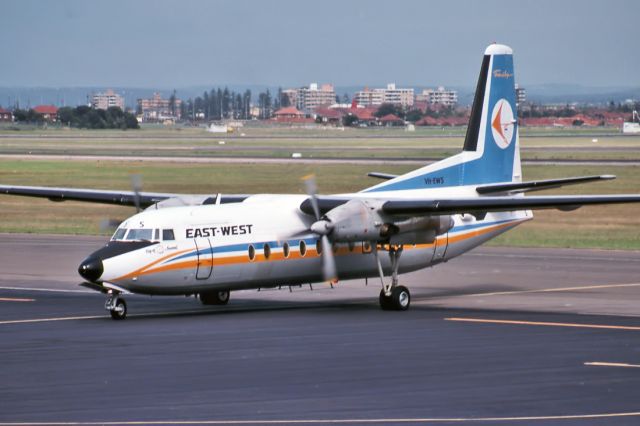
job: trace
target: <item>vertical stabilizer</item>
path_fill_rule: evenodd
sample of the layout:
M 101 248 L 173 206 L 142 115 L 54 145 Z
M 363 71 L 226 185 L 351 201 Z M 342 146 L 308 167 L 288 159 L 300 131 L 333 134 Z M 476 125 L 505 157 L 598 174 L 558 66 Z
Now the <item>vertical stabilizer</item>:
M 485 50 L 462 152 L 456 155 L 367 189 L 362 192 L 373 192 L 430 189 L 457 186 L 470 186 L 491 183 L 520 181 L 521 177 L 514 72 L 512 48 L 504 45 L 492 44 Z

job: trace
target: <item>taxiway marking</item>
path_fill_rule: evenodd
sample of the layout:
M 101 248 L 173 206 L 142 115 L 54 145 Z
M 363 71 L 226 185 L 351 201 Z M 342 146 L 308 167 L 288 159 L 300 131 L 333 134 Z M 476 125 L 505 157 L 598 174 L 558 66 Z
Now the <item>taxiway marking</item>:
M 327 419 L 273 420 L 224 420 L 148 421 L 78 422 L 1 422 L 0 426 L 42 426 L 46 425 L 61 426 L 82 425 L 86 426 L 103 425 L 113 426 L 142 425 L 293 425 L 316 424 L 377 424 L 400 423 L 460 423 L 485 422 L 545 421 L 599 419 L 629 417 L 640 417 L 640 412 L 624 412 L 620 413 L 613 413 L 574 415 L 563 415 L 508 417 L 428 418 L 376 418 L 354 419 Z
M 640 283 L 629 283 L 625 284 L 613 284 L 601 285 L 579 286 L 572 287 L 550 288 L 543 289 L 521 290 L 498 292 L 480 293 L 461 295 L 464 297 L 478 297 L 487 296 L 510 295 L 534 293 L 558 292 L 584 290 L 589 290 L 611 288 L 640 287 Z
M 475 318 L 448 317 L 443 320 L 450 321 L 478 323 L 502 324 L 507 325 L 522 325 L 539 326 L 562 327 L 582 328 L 601 329 L 624 330 L 640 331 L 640 326 L 628 326 L 606 325 L 593 324 L 575 323 L 540 322 L 532 321 L 510 320 L 489 319 Z
M 0 302 L 34 302 L 35 300 L 36 299 L 24 298 L 0 298 Z
M 98 294 L 98 292 L 89 290 L 62 289 L 42 288 L 18 287 L 0 286 L 0 290 L 7 290 L 30 291 L 54 292 L 69 293 L 79 293 Z
M 603 362 L 585 362 L 584 365 L 589 366 L 598 366 L 613 367 L 634 368 L 640 368 L 640 365 L 636 364 L 621 363 Z

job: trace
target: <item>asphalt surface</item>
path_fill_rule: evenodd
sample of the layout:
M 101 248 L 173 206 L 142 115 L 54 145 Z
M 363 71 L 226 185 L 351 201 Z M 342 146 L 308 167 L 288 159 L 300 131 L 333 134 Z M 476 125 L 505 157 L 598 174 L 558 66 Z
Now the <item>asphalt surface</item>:
M 105 297 L 78 287 L 77 265 L 85 255 L 105 242 L 98 238 L 0 234 L 0 425 L 14 422 L 122 424 L 187 421 L 191 424 L 484 424 L 636 425 L 640 423 L 640 304 L 640 252 L 482 248 L 438 267 L 403 276 L 401 281 L 412 289 L 413 301 L 409 312 L 382 312 L 377 306 L 378 280 L 339 282 L 334 289 L 322 285 L 281 290 L 235 292 L 228 307 L 202 307 L 194 298 L 128 296 L 129 318 L 122 322 L 113 322 L 102 308 Z

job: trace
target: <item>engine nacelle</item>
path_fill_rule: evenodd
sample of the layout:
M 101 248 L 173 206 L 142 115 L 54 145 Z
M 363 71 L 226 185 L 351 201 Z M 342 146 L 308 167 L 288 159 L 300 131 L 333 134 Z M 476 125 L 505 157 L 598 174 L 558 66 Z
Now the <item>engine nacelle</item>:
M 428 244 L 434 242 L 437 236 L 448 232 L 454 225 L 454 221 L 452 217 L 448 215 L 440 216 L 414 217 L 403 221 L 391 223 L 385 223 L 381 228 L 381 235 L 388 238 L 391 244 Z
M 333 241 L 340 242 L 365 241 L 377 241 L 381 239 L 380 234 L 380 228 L 384 222 L 383 218 L 379 214 L 383 202 L 372 200 L 353 199 L 344 204 L 333 209 L 325 215 L 326 219 L 331 223 L 331 237 Z

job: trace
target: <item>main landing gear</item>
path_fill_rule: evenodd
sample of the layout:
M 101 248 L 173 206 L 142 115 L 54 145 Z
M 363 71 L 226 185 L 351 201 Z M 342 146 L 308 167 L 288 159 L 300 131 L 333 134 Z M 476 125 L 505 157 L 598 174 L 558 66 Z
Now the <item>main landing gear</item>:
M 222 290 L 220 291 L 216 291 L 201 293 L 199 295 L 200 300 L 203 305 L 225 305 L 228 303 L 230 296 L 230 290 Z
M 382 286 L 379 298 L 380 307 L 384 310 L 393 310 L 404 311 L 409 308 L 411 299 L 410 293 L 407 287 L 398 285 L 398 273 L 400 257 L 403 251 L 403 245 L 398 246 L 389 246 L 389 256 L 391 261 L 392 273 L 391 282 L 385 282 L 384 275 L 380 259 L 379 250 L 376 250 L 376 259 Z
M 105 309 L 109 311 L 112 319 L 117 320 L 125 320 L 127 313 L 127 306 L 125 300 L 116 292 L 110 289 L 105 305 Z

